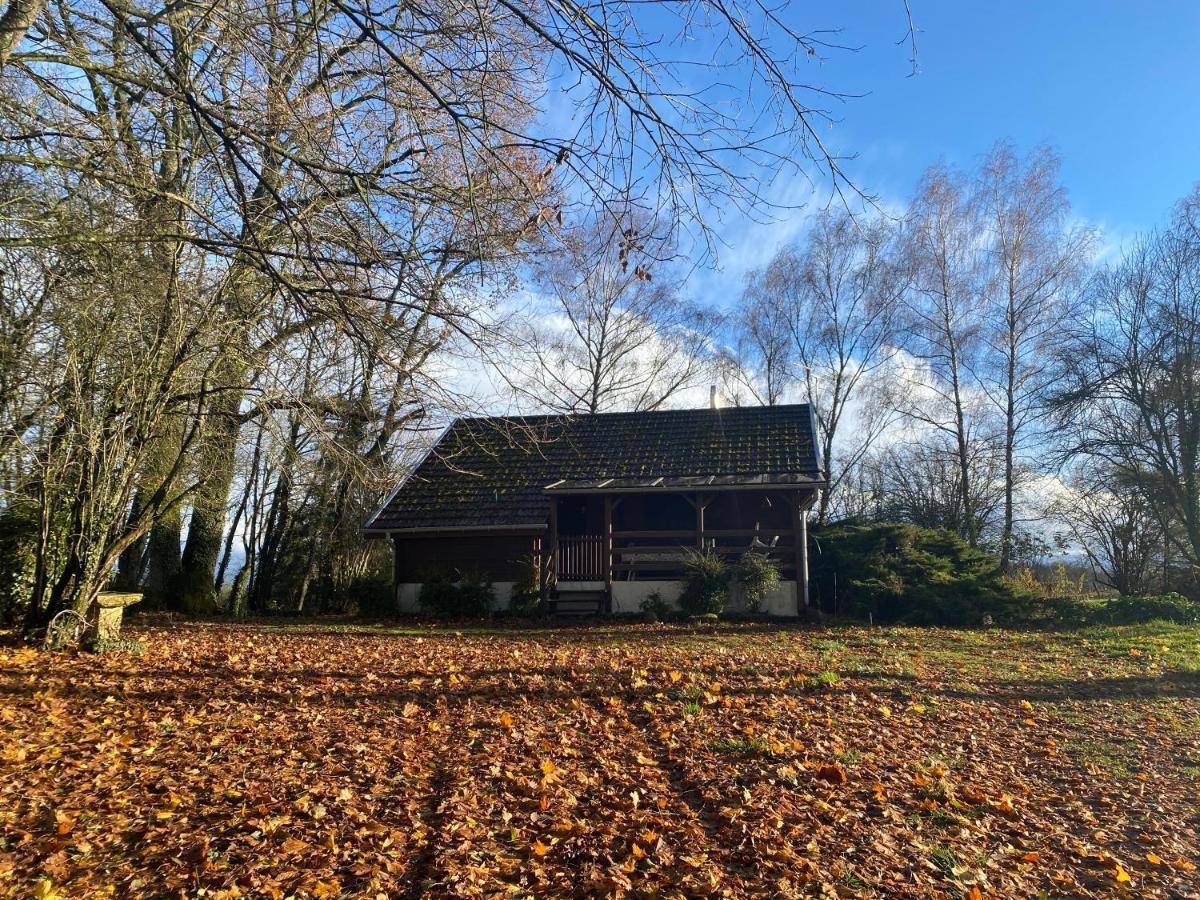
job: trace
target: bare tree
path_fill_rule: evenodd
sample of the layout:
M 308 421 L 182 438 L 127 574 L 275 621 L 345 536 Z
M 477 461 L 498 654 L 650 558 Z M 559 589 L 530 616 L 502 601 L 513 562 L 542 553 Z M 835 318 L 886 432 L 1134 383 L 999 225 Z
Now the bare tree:
M 872 455 L 863 465 L 875 498 L 870 505 L 871 517 L 887 521 L 906 521 L 923 527 L 947 529 L 961 536 L 969 533 L 967 516 L 972 515 L 977 532 L 981 530 L 992 520 L 1002 504 L 1003 494 L 1000 488 L 998 458 L 987 445 L 971 444 L 968 449 L 969 478 L 967 482 L 975 493 L 967 498 L 963 498 L 960 451 L 957 441 L 943 432 L 935 431 L 910 440 L 891 445 Z
M 1017 519 L 1014 495 L 1022 469 L 1021 454 L 1038 435 L 1047 411 L 1047 393 L 1054 381 L 1054 367 L 1047 363 L 1066 323 L 1077 310 L 1075 291 L 1088 264 L 1093 237 L 1091 229 L 1073 224 L 1065 189 L 1058 183 L 1059 159 L 1049 147 L 1037 147 L 1025 161 L 1018 159 L 1009 144 L 997 144 L 982 164 L 976 191 L 987 242 L 985 320 L 982 336 L 981 386 L 1004 419 L 1002 436 L 1004 503 L 1000 537 L 1000 565 L 1006 572 L 1012 563 L 1014 530 Z
M 1185 587 L 1194 592 L 1200 570 L 1200 409 L 1195 401 L 1200 395 L 1200 192 L 1199 188 L 1177 205 L 1170 227 L 1139 242 L 1119 264 L 1104 269 L 1093 279 L 1089 291 L 1090 315 L 1078 322 L 1060 354 L 1064 382 L 1053 398 L 1065 454 L 1078 461 L 1087 460 L 1137 488 L 1163 524 L 1169 544 L 1193 570 Z
M 590 412 L 656 409 L 693 385 L 711 366 L 715 355 L 711 339 L 718 323 L 716 316 L 684 300 L 670 278 L 669 263 L 655 265 L 654 260 L 668 260 L 671 254 L 666 243 L 631 227 L 606 219 L 567 231 L 559 248 L 540 261 L 533 280 L 546 301 L 532 312 L 514 383 L 540 406 L 560 412 Z
M 772 301 L 779 306 L 778 319 L 770 327 L 786 326 L 790 347 L 778 363 L 786 363 L 788 375 L 800 384 L 817 417 L 822 456 L 828 469 L 829 488 L 823 492 L 817 510 L 817 522 L 825 522 L 842 481 L 856 466 L 889 423 L 894 406 L 886 397 L 886 380 L 875 377 L 886 368 L 894 351 L 896 322 L 907 277 L 904 257 L 897 253 L 894 226 L 883 218 L 856 217 L 844 210 L 827 209 L 817 214 L 803 242 L 780 250 L 764 271 L 752 277 L 750 297 L 750 311 Z M 842 440 L 847 425 L 853 430 L 851 440 Z
M 984 323 L 981 294 L 985 245 L 981 237 L 985 228 L 964 176 L 937 165 L 926 172 L 908 212 L 906 248 L 914 276 L 907 298 L 909 336 L 905 346 L 924 363 L 920 380 L 908 385 L 908 398 L 902 409 L 907 416 L 950 438 L 957 456 L 963 535 L 974 548 L 980 544 L 980 518 L 976 503 L 979 487 L 972 482 L 977 468 L 973 459 L 990 436 L 976 373 Z
M 1067 525 L 1070 535 L 1086 554 L 1098 582 L 1124 595 L 1145 594 L 1163 583 L 1164 565 L 1164 535 L 1160 520 L 1138 486 L 1125 483 L 1115 472 L 1102 470 L 1077 479 L 1072 486 L 1072 492 L 1054 503 L 1051 512 Z
M 754 404 L 775 405 L 781 402 L 795 379 L 790 307 L 784 300 L 788 270 L 785 266 L 773 264 L 749 273 L 741 297 L 738 310 L 732 320 L 732 347 L 727 349 L 722 360 L 722 373 L 726 393 L 740 404 L 746 393 Z

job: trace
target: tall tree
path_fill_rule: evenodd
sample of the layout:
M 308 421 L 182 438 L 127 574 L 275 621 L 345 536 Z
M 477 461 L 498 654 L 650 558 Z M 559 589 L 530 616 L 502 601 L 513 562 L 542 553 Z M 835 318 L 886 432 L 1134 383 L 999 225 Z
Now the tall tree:
M 888 425 L 893 407 L 887 396 L 888 381 L 875 378 L 887 368 L 895 349 L 896 329 L 901 299 L 909 281 L 906 258 L 897 251 L 895 227 L 884 218 L 855 217 L 843 209 L 827 209 L 818 214 L 799 253 L 790 260 L 786 254 L 778 259 L 794 352 L 794 366 L 817 418 L 823 458 L 828 468 L 829 487 L 822 494 L 816 511 L 819 524 L 827 520 L 832 501 L 847 474 L 853 471 Z M 848 423 L 855 427 L 852 441 L 839 440 Z
M 791 310 L 784 298 L 791 267 L 772 264 L 748 274 L 737 311 L 731 322 L 733 343 L 722 360 L 722 371 L 726 392 L 739 404 L 744 394 L 748 394 L 752 402 L 762 405 L 775 405 L 783 401 L 785 394 L 795 381 L 794 346 L 791 337 Z
M 1004 500 L 1000 539 L 1000 567 L 1007 572 L 1013 557 L 1014 528 L 1017 523 L 1015 492 L 1018 486 L 1022 451 L 1037 438 L 1047 410 L 1047 393 L 1055 379 L 1053 366 L 1048 364 L 1066 323 L 1077 310 L 1075 291 L 1089 262 L 1093 234 L 1090 229 L 1073 223 L 1065 190 L 1058 181 L 1060 160 L 1049 147 L 1038 147 L 1024 161 L 1018 158 L 1009 144 L 1001 143 L 984 159 L 975 189 L 987 243 L 983 344 L 985 357 L 981 366 L 981 385 L 1003 419 L 1002 441 Z
M 854 216 L 844 208 L 819 211 L 801 242 L 781 248 L 764 268 L 749 275 L 735 323 L 735 354 L 732 366 L 736 380 L 762 402 L 776 403 L 791 384 L 798 384 L 814 411 L 818 427 L 821 454 L 828 471 L 829 485 L 817 505 L 817 521 L 826 522 L 840 489 L 890 422 L 894 404 L 887 399 L 886 380 L 880 377 L 894 354 L 898 313 L 907 278 L 906 259 L 898 250 L 896 226 L 881 217 Z
M 955 450 L 964 536 L 972 547 L 980 545 L 980 515 L 976 506 L 977 486 L 973 484 L 978 448 L 990 438 L 977 377 L 983 322 L 981 280 L 984 270 L 984 226 L 965 177 L 939 165 L 927 171 L 908 210 L 906 250 L 912 266 L 913 278 L 906 302 L 909 336 L 905 346 L 922 362 L 902 408 L 908 417 L 949 437 Z
M 1065 377 L 1053 400 L 1066 453 L 1077 461 L 1089 461 L 1139 489 L 1163 525 L 1169 543 L 1191 567 L 1191 575 L 1181 587 L 1195 593 L 1200 579 L 1200 387 L 1200 187 L 1177 205 L 1169 227 L 1140 241 L 1119 263 L 1107 267 L 1093 278 L 1088 294 L 1092 314 L 1081 318 L 1060 352 Z

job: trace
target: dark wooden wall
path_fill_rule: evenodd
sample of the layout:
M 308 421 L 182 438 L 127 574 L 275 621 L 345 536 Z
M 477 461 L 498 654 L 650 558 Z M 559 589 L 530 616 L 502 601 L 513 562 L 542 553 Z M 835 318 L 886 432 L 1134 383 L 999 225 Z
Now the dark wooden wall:
M 533 552 L 534 536 L 496 533 L 489 535 L 422 537 L 395 537 L 395 583 L 422 582 L 430 575 L 437 572 L 453 573 L 455 569 L 482 572 L 492 581 L 516 581 L 521 575 L 520 558 Z

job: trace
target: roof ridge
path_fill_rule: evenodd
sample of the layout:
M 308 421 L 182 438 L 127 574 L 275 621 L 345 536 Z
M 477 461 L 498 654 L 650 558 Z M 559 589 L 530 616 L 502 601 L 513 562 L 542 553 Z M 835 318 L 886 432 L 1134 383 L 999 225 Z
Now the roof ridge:
M 457 416 L 452 424 L 510 421 L 515 422 L 522 422 L 560 420 L 574 420 L 609 417 L 635 417 L 672 414 L 723 413 L 755 411 L 756 412 L 794 410 L 809 408 L 811 404 L 804 402 L 785 404 L 765 404 L 721 407 L 716 408 L 706 407 L 613 411 L 600 412 L 544 413 L 513 415 Z

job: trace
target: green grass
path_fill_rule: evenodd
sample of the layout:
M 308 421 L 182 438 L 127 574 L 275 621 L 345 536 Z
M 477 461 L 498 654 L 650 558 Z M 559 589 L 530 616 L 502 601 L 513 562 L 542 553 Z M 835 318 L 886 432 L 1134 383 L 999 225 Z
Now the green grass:
M 751 736 L 747 738 L 735 738 L 723 739 L 713 742 L 709 746 L 716 752 L 733 755 L 771 755 L 770 747 L 766 742 L 759 738 Z
M 1120 778 L 1128 778 L 1134 773 L 1125 756 L 1123 748 L 1114 742 L 1100 739 L 1085 741 L 1067 741 L 1064 746 L 1082 763 Z
M 959 867 L 959 863 L 952 851 L 945 847 L 941 846 L 936 846 L 930 852 L 929 857 L 931 862 L 944 874 L 948 877 L 955 877 L 954 870 Z

